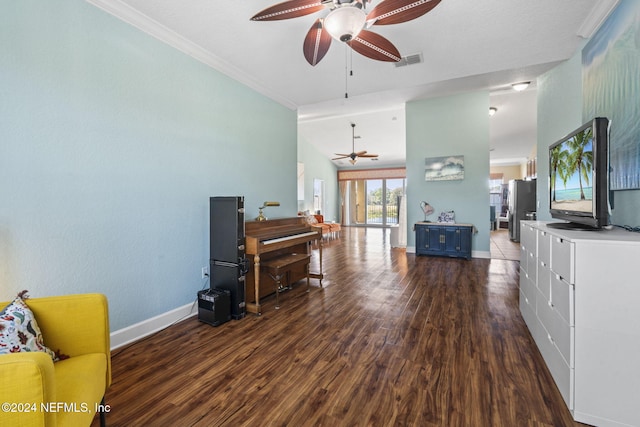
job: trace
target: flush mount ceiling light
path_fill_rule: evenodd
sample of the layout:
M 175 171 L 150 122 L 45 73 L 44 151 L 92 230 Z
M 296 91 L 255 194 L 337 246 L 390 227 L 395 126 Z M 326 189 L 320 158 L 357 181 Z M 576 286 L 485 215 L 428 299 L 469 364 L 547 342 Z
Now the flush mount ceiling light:
M 527 81 L 525 82 L 520 82 L 512 84 L 513 89 L 517 91 L 522 91 L 526 89 L 530 84 L 532 82 Z
M 490 107 L 489 110 L 489 116 L 492 116 L 496 114 L 497 110 L 498 109 L 494 107 Z

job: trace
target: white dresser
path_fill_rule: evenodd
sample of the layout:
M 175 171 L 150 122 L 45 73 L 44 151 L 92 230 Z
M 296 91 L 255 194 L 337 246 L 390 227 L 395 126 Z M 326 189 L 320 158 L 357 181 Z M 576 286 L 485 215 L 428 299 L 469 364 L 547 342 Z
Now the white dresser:
M 640 426 L 640 234 L 622 230 L 576 231 L 549 228 L 544 221 L 521 221 L 520 308 L 523 317 L 565 401 L 576 421 L 599 426 Z

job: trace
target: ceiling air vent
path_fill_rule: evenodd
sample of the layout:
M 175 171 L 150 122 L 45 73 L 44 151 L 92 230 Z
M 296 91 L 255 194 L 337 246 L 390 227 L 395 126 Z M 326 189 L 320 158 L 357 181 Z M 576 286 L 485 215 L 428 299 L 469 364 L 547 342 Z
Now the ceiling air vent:
M 395 63 L 395 67 L 401 67 L 415 64 L 422 63 L 423 61 L 421 52 L 417 54 L 409 55 L 402 57 L 400 61 L 396 62 Z

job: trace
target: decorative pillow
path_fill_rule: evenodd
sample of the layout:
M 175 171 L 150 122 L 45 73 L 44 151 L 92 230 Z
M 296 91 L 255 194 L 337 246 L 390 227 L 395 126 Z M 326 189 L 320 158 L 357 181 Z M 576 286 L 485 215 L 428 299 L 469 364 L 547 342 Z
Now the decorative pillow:
M 4 354 L 20 352 L 45 352 L 51 356 L 54 361 L 59 360 L 54 351 L 46 347 L 40 330 L 33 314 L 23 299 L 27 299 L 27 291 L 22 291 L 14 300 L 0 312 L 0 354 Z
M 309 225 L 313 225 L 318 223 L 317 218 L 313 215 L 308 215 L 306 218 L 306 220 Z

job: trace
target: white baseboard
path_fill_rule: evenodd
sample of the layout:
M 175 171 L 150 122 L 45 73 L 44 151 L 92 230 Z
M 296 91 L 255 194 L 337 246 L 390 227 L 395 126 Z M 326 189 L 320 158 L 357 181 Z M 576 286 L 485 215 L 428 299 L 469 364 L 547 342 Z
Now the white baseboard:
M 192 302 L 182 306 L 132 325 L 115 331 L 110 334 L 111 350 L 124 346 L 161 330 L 177 322 L 197 314 L 197 303 Z
M 491 259 L 491 255 L 490 251 L 472 251 L 472 258 L 478 258 Z
M 472 251 L 472 258 L 481 258 L 490 259 L 491 255 L 490 251 Z M 407 246 L 406 248 L 406 252 L 409 253 L 416 253 L 416 251 L 415 246 Z

